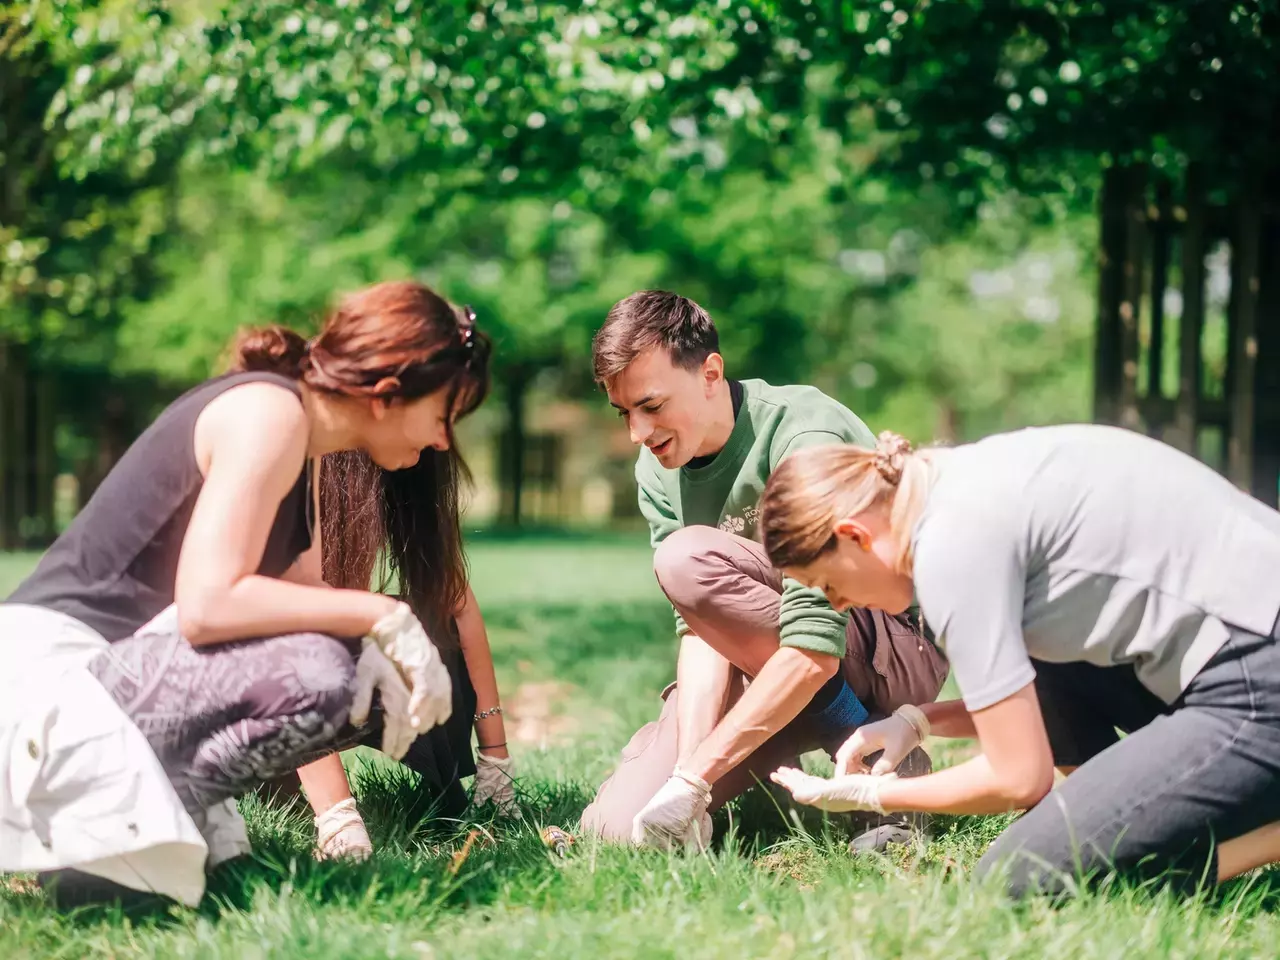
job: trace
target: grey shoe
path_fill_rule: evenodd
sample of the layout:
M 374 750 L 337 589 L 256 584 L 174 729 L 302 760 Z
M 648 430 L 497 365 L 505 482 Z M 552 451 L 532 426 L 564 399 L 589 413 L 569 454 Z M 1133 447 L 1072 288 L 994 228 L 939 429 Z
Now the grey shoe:
M 868 814 L 859 817 L 854 830 L 861 829 L 848 844 L 849 854 L 856 855 L 871 852 L 884 854 L 891 845 L 909 845 L 919 842 L 928 842 L 929 814 L 914 813 L 892 813 L 884 815 Z M 899 778 L 922 776 L 932 772 L 931 759 L 922 747 L 917 747 L 900 763 L 895 772 Z M 867 758 L 868 764 L 874 764 L 873 756 Z

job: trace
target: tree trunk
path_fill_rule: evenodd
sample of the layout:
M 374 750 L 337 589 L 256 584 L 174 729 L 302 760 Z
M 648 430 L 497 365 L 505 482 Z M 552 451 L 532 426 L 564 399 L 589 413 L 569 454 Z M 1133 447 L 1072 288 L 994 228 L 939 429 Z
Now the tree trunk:
M 0 551 L 12 549 L 16 544 L 11 537 L 10 513 L 13 500 L 10 491 L 12 487 L 13 458 L 10 453 L 11 419 L 12 403 L 10 398 L 13 390 L 15 360 L 11 348 L 6 344 L 0 341 Z
M 503 492 L 501 518 L 507 526 L 520 527 L 522 520 L 522 507 L 525 470 L 526 437 L 525 406 L 531 377 L 527 369 L 521 367 L 512 370 L 505 379 L 507 422 L 503 439 L 505 468 L 502 472 L 505 488 Z

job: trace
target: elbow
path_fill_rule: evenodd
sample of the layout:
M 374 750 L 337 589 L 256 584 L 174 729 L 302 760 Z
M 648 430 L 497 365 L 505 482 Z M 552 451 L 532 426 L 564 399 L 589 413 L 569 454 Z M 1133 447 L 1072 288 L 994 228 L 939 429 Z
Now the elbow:
M 178 604 L 177 623 L 180 635 L 194 647 L 216 642 L 221 638 L 217 617 L 214 611 L 216 604 L 198 601 L 186 601 Z
M 1002 792 L 1010 810 L 1025 810 L 1036 806 L 1050 791 L 1054 784 L 1053 767 L 1041 769 L 1007 781 Z
M 803 678 L 806 686 L 812 686 L 815 691 L 837 674 L 841 663 L 841 659 L 831 655 L 805 651 L 803 661 Z

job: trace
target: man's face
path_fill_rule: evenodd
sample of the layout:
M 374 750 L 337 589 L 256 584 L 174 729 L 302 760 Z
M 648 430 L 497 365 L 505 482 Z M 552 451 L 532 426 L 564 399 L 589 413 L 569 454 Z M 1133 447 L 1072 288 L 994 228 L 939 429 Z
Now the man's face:
M 672 469 L 683 466 L 693 458 L 718 452 L 704 449 L 715 415 L 713 400 L 723 379 L 723 361 L 719 354 L 711 354 L 700 367 L 690 370 L 674 366 L 666 348 L 654 347 L 642 353 L 607 385 L 607 394 L 611 403 L 627 423 L 632 441 L 647 446 L 665 468 Z

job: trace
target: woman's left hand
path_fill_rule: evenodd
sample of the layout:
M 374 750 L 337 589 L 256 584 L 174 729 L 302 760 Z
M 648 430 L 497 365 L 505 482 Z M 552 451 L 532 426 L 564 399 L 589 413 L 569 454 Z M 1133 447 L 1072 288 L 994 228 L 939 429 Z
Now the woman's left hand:
M 520 813 L 514 790 L 514 762 L 510 757 L 500 758 L 489 756 L 483 753 L 477 753 L 477 769 L 472 800 L 474 805 L 479 806 L 492 802 L 502 816 L 518 817 Z
M 862 774 L 854 774 L 834 778 L 830 780 L 808 774 L 795 768 L 781 767 L 771 775 L 771 779 L 788 790 L 797 802 L 833 812 L 868 811 L 882 814 L 886 813 L 879 799 L 880 786 L 885 782 L 896 778 L 896 774 L 877 776 Z

